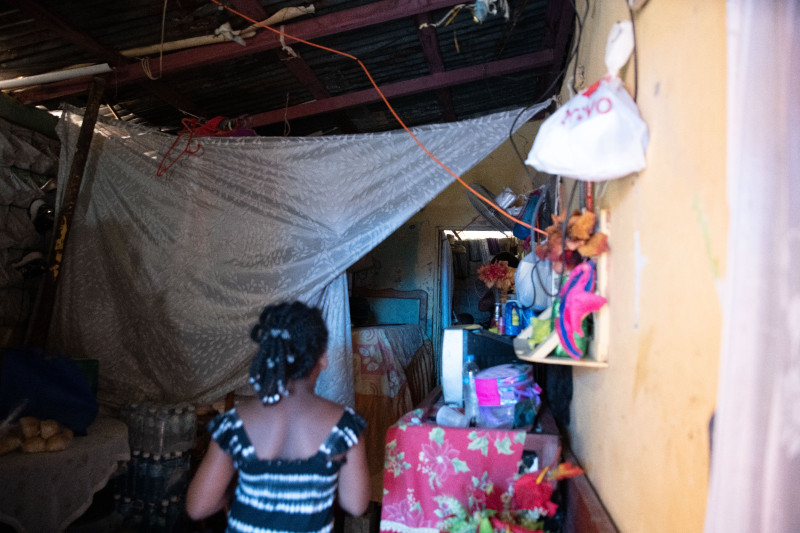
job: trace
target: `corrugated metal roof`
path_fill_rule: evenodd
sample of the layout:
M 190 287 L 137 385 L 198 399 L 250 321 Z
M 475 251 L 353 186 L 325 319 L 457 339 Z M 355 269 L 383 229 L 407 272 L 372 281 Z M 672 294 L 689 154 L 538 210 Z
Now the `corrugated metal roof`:
M 157 51 L 148 56 L 149 69 L 159 80 L 150 83 L 136 59 L 125 59 L 115 55 L 127 49 L 161 43 L 164 0 L 129 0 L 125 2 L 58 0 L 0 0 L 0 80 L 39 74 L 83 64 L 109 63 L 114 67 L 103 99 L 123 119 L 151 125 L 170 132 L 181 129 L 181 119 L 191 112 L 203 118 L 253 116 L 259 133 L 270 135 L 383 131 L 400 127 L 382 103 L 375 101 L 371 84 L 358 63 L 349 58 L 285 38 L 296 59 L 281 54 L 277 36 L 263 35 L 247 40 L 247 46 L 231 43 L 163 53 L 163 66 Z M 320 0 L 314 4 L 315 13 L 285 21 L 284 30 L 313 34 L 312 42 L 355 56 L 363 62 L 376 82 L 394 92 L 389 100 L 409 126 L 467 118 L 509 108 L 529 105 L 546 96 L 543 92 L 563 66 L 572 34 L 573 9 L 570 0 L 509 0 L 509 19 L 497 14 L 477 24 L 467 3 L 449 24 L 435 28 L 432 40 L 419 31 L 420 21 L 441 21 L 457 3 L 444 0 L 349 0 Z M 165 42 L 210 35 L 225 21 L 238 30 L 251 24 L 208 0 L 167 0 L 163 28 Z M 81 79 L 7 91 L 24 103 L 56 108 L 63 102 L 85 106 L 89 80 Z M 235 9 L 268 16 L 283 8 L 309 4 L 283 0 L 229 0 L 226 4 Z M 107 107 L 100 114 L 112 114 Z

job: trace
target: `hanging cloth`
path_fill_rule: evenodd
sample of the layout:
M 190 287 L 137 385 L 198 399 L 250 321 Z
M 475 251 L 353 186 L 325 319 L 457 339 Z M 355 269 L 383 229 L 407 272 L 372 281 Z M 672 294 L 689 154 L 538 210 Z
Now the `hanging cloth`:
M 353 405 L 352 364 L 345 270 L 452 183 L 453 178 L 419 149 L 404 130 L 373 134 L 296 138 L 201 138 L 203 153 L 179 159 L 164 177 L 157 178 L 154 171 L 175 137 L 128 123 L 98 120 L 65 256 L 50 338 L 63 353 L 100 359 L 99 397 L 102 403 L 118 403 L 142 396 L 170 401 L 211 401 L 246 383 L 250 359 L 256 347 L 249 339 L 249 330 L 266 304 L 295 299 L 322 306 L 330 334 L 328 350 L 330 364 L 319 380 L 318 391 L 330 399 Z M 415 135 L 455 173 L 463 174 L 507 139 L 512 122 L 522 124 L 539 110 L 535 106 L 520 115 L 519 109 L 466 121 L 415 128 Z M 66 106 L 57 129 L 62 142 L 58 195 L 61 200 L 82 119 L 79 110 Z

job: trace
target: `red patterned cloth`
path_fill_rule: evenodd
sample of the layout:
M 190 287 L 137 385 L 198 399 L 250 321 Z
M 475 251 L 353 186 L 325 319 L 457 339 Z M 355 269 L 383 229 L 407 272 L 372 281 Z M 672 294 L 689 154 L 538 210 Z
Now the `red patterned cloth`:
M 380 527 L 381 533 L 431 533 L 439 531 L 437 524 L 449 515 L 441 502 L 441 496 L 453 496 L 467 509 L 483 507 L 500 510 L 505 506 L 500 496 L 507 492 L 518 470 L 525 440 L 525 432 L 521 430 L 502 430 L 483 428 L 460 428 L 440 426 L 426 421 L 428 412 L 416 410 L 405 415 L 387 431 L 386 443 L 383 498 Z
M 417 325 L 408 328 L 412 333 L 416 333 L 418 338 L 408 340 L 402 327 L 383 326 L 377 327 L 357 328 L 352 330 L 355 393 L 377 396 L 395 397 L 406 381 L 404 368 L 424 341 Z

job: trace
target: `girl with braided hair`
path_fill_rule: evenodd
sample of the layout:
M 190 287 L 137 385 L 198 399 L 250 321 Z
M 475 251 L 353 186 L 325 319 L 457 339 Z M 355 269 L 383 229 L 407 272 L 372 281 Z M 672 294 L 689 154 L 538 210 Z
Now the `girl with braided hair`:
M 250 380 L 258 397 L 214 418 L 209 424 L 212 442 L 189 487 L 187 498 L 187 512 L 194 521 L 210 516 L 227 505 L 226 491 L 238 471 L 238 481 L 228 516 L 227 532 L 330 532 L 333 527 L 333 503 L 338 489 L 338 502 L 341 508 L 354 515 L 361 515 L 366 509 L 369 497 L 369 482 L 364 444 L 357 440 L 367 423 L 350 408 L 334 403 L 315 394 L 315 385 L 320 372 L 327 367 L 328 359 L 326 352 L 328 333 L 320 311 L 297 302 L 266 307 L 251 334 L 252 339 L 260 345 L 250 367 Z

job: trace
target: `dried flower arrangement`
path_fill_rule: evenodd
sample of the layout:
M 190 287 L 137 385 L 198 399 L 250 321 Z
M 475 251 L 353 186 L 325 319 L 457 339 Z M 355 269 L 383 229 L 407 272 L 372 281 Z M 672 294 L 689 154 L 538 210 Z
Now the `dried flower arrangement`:
M 509 290 L 512 288 L 515 278 L 516 268 L 510 267 L 507 261 L 497 261 L 480 266 L 477 271 L 479 279 L 484 282 L 487 288 L 497 288 L 500 293 L 500 301 L 504 303 Z
M 566 228 L 564 228 L 565 215 L 552 215 L 553 224 L 545 229 L 548 238 L 534 248 L 538 259 L 550 261 L 555 272 L 559 274 L 569 272 L 586 258 L 599 255 L 609 250 L 607 241 L 607 237 L 604 233 L 594 231 L 596 219 L 594 212 L 588 211 L 582 213 L 576 210 L 566 222 Z

